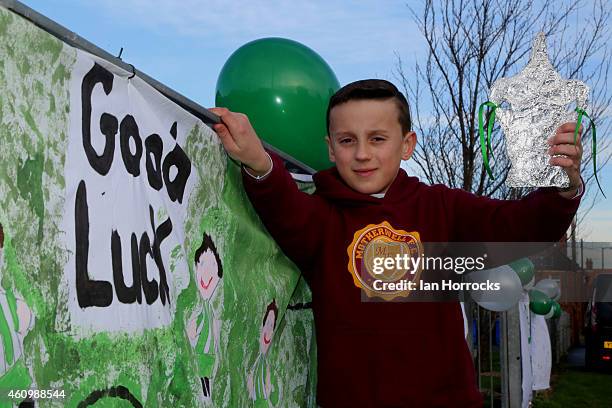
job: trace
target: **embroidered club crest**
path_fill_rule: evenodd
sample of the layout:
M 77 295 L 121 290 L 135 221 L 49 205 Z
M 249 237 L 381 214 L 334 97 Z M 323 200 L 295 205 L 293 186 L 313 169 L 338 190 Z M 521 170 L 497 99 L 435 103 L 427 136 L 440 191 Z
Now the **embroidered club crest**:
M 421 274 L 422 270 L 420 263 L 407 262 L 412 258 L 417 258 L 422 255 L 423 249 L 418 232 L 409 232 L 393 228 L 388 222 L 385 221 L 379 224 L 370 224 L 355 232 L 353 240 L 347 249 L 348 259 L 348 269 L 352 276 L 356 286 L 362 289 L 368 297 L 378 297 L 388 301 L 398 297 L 407 297 L 411 292 L 401 283 L 410 281 L 417 282 Z M 387 265 L 384 264 L 385 260 L 389 260 Z M 416 268 L 411 267 L 418 264 Z

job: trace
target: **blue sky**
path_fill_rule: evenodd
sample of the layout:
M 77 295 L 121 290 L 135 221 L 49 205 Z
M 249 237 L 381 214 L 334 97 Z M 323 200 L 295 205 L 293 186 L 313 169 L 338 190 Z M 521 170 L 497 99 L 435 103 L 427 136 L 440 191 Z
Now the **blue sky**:
M 425 44 L 411 17 L 407 4 L 418 4 L 420 1 L 380 0 L 349 1 L 331 0 L 290 1 L 272 0 L 95 0 L 24 0 L 25 4 L 114 55 L 123 47 L 122 58 L 150 76 L 206 107 L 213 107 L 216 79 L 227 58 L 241 45 L 258 38 L 275 36 L 288 38 L 301 42 L 318 52 L 334 70 L 341 85 L 360 79 L 375 77 L 385 78 L 399 85 L 393 74 L 396 61 L 395 53 L 402 55 L 405 65 L 425 55 Z M 612 162 L 599 174 L 603 189 L 611 199 L 603 201 L 602 197 L 589 213 L 578 235 L 588 241 L 612 241 Z M 598 134 L 601 140 L 609 135 Z M 598 188 L 591 185 L 590 190 Z

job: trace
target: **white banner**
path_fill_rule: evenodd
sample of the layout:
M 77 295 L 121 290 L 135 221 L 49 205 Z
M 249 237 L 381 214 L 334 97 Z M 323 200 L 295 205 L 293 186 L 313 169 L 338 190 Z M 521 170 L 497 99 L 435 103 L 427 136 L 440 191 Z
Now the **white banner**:
M 172 321 L 178 294 L 184 287 L 174 285 L 174 276 L 182 276 L 185 284 L 188 280 L 188 271 L 183 262 L 171 273 L 168 260 L 161 255 L 183 250 L 184 234 L 183 228 L 188 200 L 196 179 L 192 164 L 182 148 L 188 133 L 196 124 L 193 116 L 187 115 L 143 81 L 91 55 L 77 50 L 77 59 L 70 81 L 70 135 L 65 166 L 66 204 L 63 225 L 70 255 L 64 271 L 64 279 L 72 325 L 80 328 L 76 334 L 84 335 L 93 331 L 134 331 L 167 325 Z

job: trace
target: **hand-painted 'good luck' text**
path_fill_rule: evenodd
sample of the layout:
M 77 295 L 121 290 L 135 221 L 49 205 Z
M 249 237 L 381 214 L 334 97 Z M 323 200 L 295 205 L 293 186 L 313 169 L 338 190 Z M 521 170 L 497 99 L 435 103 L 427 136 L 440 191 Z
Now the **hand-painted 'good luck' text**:
M 99 128 L 105 140 L 103 151 L 99 155 L 92 144 L 92 95 L 95 85 L 101 84 L 106 95 L 110 95 L 113 88 L 114 75 L 96 63 L 84 77 L 81 85 L 82 139 L 83 150 L 92 169 L 101 176 L 107 176 L 113 164 L 118 132 L 120 153 L 127 177 L 141 178 L 141 164 L 144 158 L 148 186 L 160 192 L 164 186 L 169 199 L 182 204 L 187 182 L 191 172 L 191 161 L 178 143 L 164 156 L 164 145 L 161 137 L 155 132 L 142 139 L 136 119 L 128 113 L 120 121 L 114 116 L 105 112 L 99 117 Z M 166 272 L 160 249 L 162 242 L 171 234 L 173 227 L 169 217 L 159 225 L 155 225 L 154 210 L 150 204 L 148 209 L 152 236 L 145 232 L 139 235 L 131 233 L 131 247 L 132 285 L 126 286 L 122 263 L 122 244 L 119 232 L 113 229 L 110 239 L 113 278 L 113 282 L 91 279 L 88 270 L 90 223 L 86 181 L 82 179 L 78 185 L 75 206 L 75 229 L 76 251 L 75 256 L 77 301 L 80 307 L 108 307 L 113 301 L 113 287 L 119 302 L 126 304 L 136 303 L 141 304 L 143 300 L 151 306 L 158 298 L 163 305 L 170 304 L 170 295 Z M 147 270 L 147 257 L 151 258 L 159 271 L 159 282 L 150 276 Z M 170 128 L 170 134 L 176 142 L 177 136 L 177 121 Z

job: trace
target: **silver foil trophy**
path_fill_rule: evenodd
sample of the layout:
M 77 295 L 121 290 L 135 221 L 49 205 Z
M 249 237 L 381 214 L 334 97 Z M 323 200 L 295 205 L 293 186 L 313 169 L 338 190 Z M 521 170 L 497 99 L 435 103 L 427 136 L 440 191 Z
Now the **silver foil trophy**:
M 564 80 L 552 65 L 547 54 L 546 39 L 544 33 L 538 33 L 533 43 L 530 59 L 525 68 L 513 77 L 501 78 L 494 83 L 490 91 L 490 102 L 484 103 L 494 108 L 491 119 L 498 118 L 506 138 L 506 149 L 511 165 L 506 182 L 509 187 L 539 187 L 552 186 L 564 188 L 569 186 L 569 179 L 562 167 L 549 165 L 549 159 L 547 139 L 552 136 L 560 125 L 566 122 L 576 121 L 576 111 L 569 109 L 570 104 L 575 103 L 577 110 L 584 112 L 589 89 L 584 83 L 576 80 Z M 483 149 L 485 166 L 492 178 L 483 141 L 482 122 L 482 105 L 480 113 L 481 142 Z M 493 125 L 489 122 L 489 132 Z M 488 137 L 486 144 L 490 147 Z M 501 108 L 507 104 L 508 108 Z

